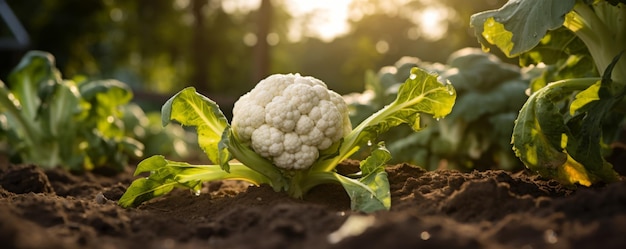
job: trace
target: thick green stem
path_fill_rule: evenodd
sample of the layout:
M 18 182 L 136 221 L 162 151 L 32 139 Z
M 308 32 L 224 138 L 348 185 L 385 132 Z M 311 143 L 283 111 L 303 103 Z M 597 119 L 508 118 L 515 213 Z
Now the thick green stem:
M 291 190 L 289 192 L 292 197 L 300 198 L 310 190 L 314 187 L 320 185 L 325 184 L 336 183 L 338 184 L 339 182 L 335 175 L 337 173 L 331 172 L 306 172 L 300 176 L 297 189 L 298 192 L 292 193 Z
M 287 179 L 288 183 L 287 191 L 288 195 L 292 197 L 293 198 L 298 198 L 298 199 L 302 198 L 306 191 L 302 189 L 302 186 L 303 180 L 306 176 L 307 172 L 305 171 L 298 170 L 296 171 L 292 171 L 293 175 L 292 173 Z
M 572 31 L 584 42 L 593 58 L 598 71 L 602 75 L 615 56 L 626 49 L 626 42 L 623 38 L 623 29 L 626 28 L 623 23 L 605 23 L 591 7 L 581 2 L 577 2 L 574 7 L 573 11 L 567 16 L 564 26 Z M 612 80 L 622 85 L 626 85 L 626 60 L 621 59 L 616 65 L 612 75 Z M 596 5 L 595 7 L 602 10 L 604 14 L 607 11 L 615 15 L 626 15 L 626 9 L 611 6 L 604 2 Z M 614 10 L 608 10 L 605 8 L 617 8 Z
M 531 170 L 545 172 L 542 174 L 553 174 L 552 169 L 559 167 L 567 160 L 566 156 L 562 153 L 562 147 L 564 147 L 562 136 L 563 131 L 562 116 L 554 109 L 539 109 L 537 106 L 539 102 L 548 103 L 558 103 L 570 97 L 572 92 L 584 90 L 601 80 L 600 78 L 578 78 L 574 79 L 568 79 L 554 82 L 540 89 L 532 94 L 521 109 L 519 114 L 516 120 L 512 136 L 513 148 L 517 157 Z M 548 127 L 541 126 L 547 123 L 551 126 Z M 546 122 L 546 120 L 551 120 L 554 122 Z M 544 132 L 548 128 L 550 132 Z
M 576 78 L 572 79 L 568 79 L 556 81 L 549 84 L 548 86 L 541 89 L 530 97 L 541 95 L 546 93 L 539 93 L 542 92 L 552 92 L 562 94 L 565 96 L 575 91 L 583 90 L 588 88 L 599 81 L 601 81 L 601 78 Z
M 284 178 L 281 172 L 270 162 L 253 151 L 249 148 L 239 142 L 236 137 L 231 135 L 229 138 L 229 143 L 228 150 L 236 159 L 244 164 L 249 168 L 267 177 L 271 181 L 267 183 L 276 191 L 280 191 L 286 187 L 286 183 Z
M 179 182 L 185 182 L 193 180 L 200 180 L 208 182 L 218 180 L 241 180 L 249 182 L 256 185 L 266 184 L 270 184 L 271 182 L 268 178 L 261 174 L 240 163 L 230 163 L 230 172 L 223 171 L 218 165 L 195 165 L 194 167 L 203 172 L 198 172 L 193 174 L 179 175 L 175 178 Z M 188 167 L 188 165 L 183 165 L 183 167 Z

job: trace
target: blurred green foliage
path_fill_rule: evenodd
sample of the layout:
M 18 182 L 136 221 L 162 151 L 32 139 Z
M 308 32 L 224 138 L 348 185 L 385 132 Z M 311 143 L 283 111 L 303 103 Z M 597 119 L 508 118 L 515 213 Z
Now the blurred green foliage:
M 410 68 L 416 66 L 438 74 L 441 82 L 449 81 L 457 90 L 457 99 L 451 113 L 443 119 L 437 120 L 425 116 L 422 121 L 425 130 L 415 133 L 408 127 L 391 132 L 381 139 L 387 142 L 387 147 L 392 153 L 394 162 L 406 162 L 415 164 L 431 170 L 441 168 L 447 168 L 463 170 L 497 168 L 510 170 L 522 168 L 522 164 L 514 155 L 510 140 L 517 113 L 528 97 L 525 93 L 531 79 L 537 76 L 538 71 L 524 71 L 516 66 L 504 63 L 494 55 L 485 53 L 477 48 L 465 48 L 451 54 L 446 64 L 425 62 L 415 57 L 404 57 L 392 66 L 383 67 L 378 73 L 368 72 L 364 93 L 355 93 L 345 96 L 350 105 L 352 122 L 357 123 L 394 99 L 400 84 L 408 77 Z
M 77 171 L 108 167 L 118 171 L 125 166 L 130 156 L 138 157 L 142 156 L 143 145 L 132 137 L 126 136 L 119 107 L 127 103 L 132 97 L 132 91 L 124 84 L 115 80 L 98 80 L 94 81 L 76 80 L 64 80 L 56 67 L 54 58 L 51 54 L 41 51 L 30 51 L 9 75 L 6 85 L 0 80 L 0 119 L 5 120 L 0 132 L 6 140 L 1 141 L 14 162 L 35 164 L 45 168 L 61 166 L 67 169 Z
M 197 149 L 197 141 L 194 132 L 186 130 L 181 126 L 171 125 L 163 127 L 160 112 L 154 111 L 146 113 L 138 104 L 130 103 L 122 107 L 122 120 L 124 124 L 126 135 L 133 137 L 145 145 L 143 151 L 144 157 L 156 155 L 165 155 L 176 160 L 191 160 L 189 161 L 199 160 L 199 157 L 205 153 Z
M 64 79 L 55 65 L 55 59 L 51 54 L 41 51 L 30 51 L 12 71 L 6 82 L 0 81 L 0 153 L 7 154 L 13 163 L 31 163 L 44 168 L 62 167 L 72 171 L 97 170 L 102 173 L 119 172 L 133 159 L 138 159 L 145 155 L 165 154 L 173 157 L 190 159 L 193 155 L 187 148 L 194 143 L 193 135 L 177 126 L 161 127 L 160 113 L 154 112 L 147 115 L 136 103 L 129 103 L 134 93 L 126 84 L 116 80 L 89 80 L 84 77 L 76 77 L 72 79 Z
M 56 56 L 60 70 L 69 77 L 82 74 L 92 78 L 113 78 L 129 83 L 132 87 L 168 94 L 190 85 L 210 95 L 240 96 L 256 83 L 253 79 L 255 48 L 244 43 L 245 35 L 256 34 L 260 15 L 259 10 L 243 11 L 228 13 L 223 6 L 235 0 L 136 0 L 132 1 L 112 0 L 95 1 L 69 0 L 59 1 L 15 0 L 8 2 L 31 36 L 32 44 L 31 48 L 48 51 Z M 420 0 L 409 1 L 401 6 L 389 5 L 396 1 L 370 0 L 354 0 L 350 10 L 362 13 L 361 18 L 351 20 L 351 32 L 328 42 L 305 35 L 299 42 L 288 41 L 288 22 L 294 18 L 285 9 L 285 0 L 273 0 L 270 32 L 278 35 L 280 42 L 269 48 L 269 71 L 265 74 L 295 72 L 320 78 L 339 93 L 362 92 L 364 79 L 363 72 L 390 64 L 405 55 L 414 56 L 430 61 L 445 61 L 448 55 L 459 48 L 479 45 L 468 28 L 469 16 L 473 13 L 503 5 L 504 0 L 465 1 L 459 0 L 434 1 Z M 446 36 L 433 41 L 410 33 L 416 29 L 415 13 L 434 5 L 447 8 Z M 388 51 L 378 52 L 375 45 L 382 41 L 388 43 Z M 5 68 L 1 68 L 2 75 L 9 71 Z M 200 38 L 203 44 L 193 43 Z M 205 36 L 197 36 L 199 31 Z

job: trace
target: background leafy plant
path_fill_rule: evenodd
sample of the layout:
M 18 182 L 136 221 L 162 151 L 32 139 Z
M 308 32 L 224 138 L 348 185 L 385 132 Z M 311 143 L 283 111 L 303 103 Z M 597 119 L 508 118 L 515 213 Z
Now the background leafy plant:
M 143 152 L 144 156 L 159 155 L 165 155 L 172 159 L 181 160 L 200 160 L 204 153 L 199 149 L 195 149 L 197 146 L 197 141 L 194 132 L 179 126 L 162 126 L 161 113 L 154 111 L 150 111 L 146 113 L 140 105 L 131 101 L 130 103 L 121 106 L 122 116 L 121 118 L 123 123 L 125 135 L 136 139 L 144 145 Z
M 491 44 L 495 45 L 509 57 L 520 56 L 521 65 L 538 64 L 550 64 L 549 69 L 531 84 L 532 95 L 521 109 L 513 133 L 513 143 L 516 154 L 528 168 L 544 176 L 556 179 L 563 183 L 589 185 L 598 181 L 612 181 L 617 179 L 617 174 L 604 158 L 610 151 L 609 144 L 617 139 L 618 130 L 623 129 L 626 88 L 626 61 L 620 58 L 626 47 L 626 1 L 621 0 L 605 1 L 565 0 L 536 1 L 524 0 L 511 0 L 499 9 L 478 13 L 472 16 L 471 23 L 479 40 L 485 47 Z
M 12 72 L 6 85 L 2 84 L 0 100 L 0 150 L 9 154 L 14 162 L 31 163 L 48 168 L 60 166 L 73 170 L 109 169 L 116 173 L 131 160 L 146 155 L 162 154 L 177 159 L 195 160 L 202 152 L 192 149 L 195 142 L 193 133 L 178 126 L 162 127 L 160 113 L 156 112 L 145 113 L 141 106 L 131 101 L 133 96 L 130 88 L 124 83 L 114 80 L 88 80 L 82 76 L 71 80 L 62 80 L 59 72 L 55 67 L 55 60 L 51 54 L 40 51 L 30 51 Z
M 46 168 L 60 166 L 75 171 L 90 170 L 98 168 L 110 168 L 117 171 L 125 166 L 130 156 L 137 157 L 142 155 L 143 144 L 125 134 L 121 107 L 132 99 L 132 91 L 124 84 L 115 80 L 98 80 L 94 81 L 78 80 L 63 80 L 56 66 L 52 54 L 40 51 L 32 51 L 27 53 L 19 64 L 10 74 L 6 85 L 0 80 L 0 107 L 3 133 L 5 134 L 8 152 L 15 162 L 30 163 Z
M 517 113 L 527 98 L 525 91 L 529 83 L 529 76 L 538 72 L 524 72 L 518 67 L 503 62 L 494 56 L 473 48 L 465 48 L 450 55 L 447 64 L 425 62 L 413 57 L 404 57 L 393 66 L 382 67 L 378 73 L 367 72 L 365 89 L 363 93 L 347 95 L 346 97 L 352 109 L 351 116 L 353 123 L 359 122 L 379 108 L 383 107 L 395 98 L 399 86 L 408 75 L 410 68 L 416 66 L 438 73 L 441 81 L 449 81 L 457 90 L 457 99 L 451 113 L 445 119 L 437 120 L 427 117 L 422 118 L 422 130 L 416 134 L 406 127 L 401 127 L 383 135 L 389 149 L 394 156 L 393 162 L 409 162 L 431 170 L 443 167 L 464 170 L 493 168 L 516 169 L 522 166 L 511 149 L 510 138 Z

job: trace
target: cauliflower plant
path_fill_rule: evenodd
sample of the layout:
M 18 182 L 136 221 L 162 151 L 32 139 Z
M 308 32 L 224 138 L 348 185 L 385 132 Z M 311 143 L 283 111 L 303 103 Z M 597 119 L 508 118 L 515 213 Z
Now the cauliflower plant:
M 328 89 L 325 83 L 318 79 L 308 76 L 301 76 L 297 74 L 275 74 L 259 82 L 256 87 L 242 97 L 235 103 L 233 111 L 232 128 L 235 134 L 241 142 L 249 144 L 256 153 L 270 160 L 278 167 L 285 169 L 306 169 L 312 165 L 319 156 L 319 151 L 326 149 L 352 131 L 347 104 L 340 95 Z
M 185 88 L 168 100 L 162 107 L 162 120 L 164 125 L 176 121 L 183 125 L 195 127 L 198 135 L 198 143 L 213 165 L 194 165 L 183 162 L 170 161 L 159 155 L 145 159 L 137 165 L 136 175 L 149 171 L 149 176 L 136 179 L 119 200 L 120 205 L 130 207 L 169 192 L 175 187 L 189 188 L 199 193 L 204 182 L 230 179 L 243 180 L 256 185 L 267 184 L 276 191 L 283 191 L 295 198 L 300 198 L 316 185 L 332 183 L 341 184 L 350 198 L 352 209 L 368 213 L 380 210 L 390 210 L 391 198 L 385 165 L 392 156 L 382 142 L 371 144 L 379 135 L 398 125 L 407 124 L 419 131 L 420 113 L 432 114 L 435 118 L 443 117 L 451 111 L 456 95 L 452 87 L 438 82 L 436 76 L 414 67 L 408 80 L 400 87 L 395 100 L 366 119 L 352 129 L 348 114 L 348 107 L 341 96 L 329 90 L 323 82 L 312 77 L 303 77 L 297 74 L 273 75 L 263 80 L 252 90 L 236 102 L 233 111 L 233 119 L 230 124 L 215 102 L 198 93 L 193 87 Z M 358 172 L 348 175 L 338 173 L 335 167 L 364 146 L 368 146 L 371 154 L 360 163 Z

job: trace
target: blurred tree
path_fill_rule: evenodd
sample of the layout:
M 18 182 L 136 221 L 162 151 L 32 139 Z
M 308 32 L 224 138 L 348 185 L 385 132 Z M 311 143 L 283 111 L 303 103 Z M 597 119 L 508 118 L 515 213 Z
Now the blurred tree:
M 120 79 L 136 86 L 145 85 L 156 91 L 169 90 L 179 79 L 188 77 L 189 65 L 183 44 L 189 44 L 189 27 L 182 22 L 185 13 L 179 9 L 173 8 L 172 1 L 151 1 L 147 0 L 129 1 L 85 1 L 79 0 L 53 1 L 22 0 L 9 2 L 33 39 L 31 49 L 50 51 L 56 56 L 59 67 L 67 77 L 85 74 L 94 77 L 111 77 Z
M 144 0 L 126 1 L 114 0 L 94 1 L 69 0 L 65 1 L 46 1 L 25 0 L 9 2 L 33 39 L 31 49 L 47 50 L 55 55 L 59 66 L 65 75 L 72 77 L 78 74 L 86 74 L 92 77 L 113 77 L 138 87 L 162 93 L 176 91 L 187 85 L 193 85 L 206 92 L 229 91 L 232 86 L 232 82 L 249 81 L 249 74 L 250 66 L 244 65 L 251 60 L 250 50 L 241 41 L 247 29 L 244 23 L 225 13 L 221 6 L 222 0 L 181 0 L 159 1 Z
M 210 92 L 211 88 L 208 83 L 209 75 L 207 74 L 208 64 L 207 56 L 206 55 L 210 53 L 209 48 L 207 45 L 205 20 L 205 16 L 203 10 L 209 0 L 192 0 L 191 12 L 193 13 L 193 18 L 194 22 L 193 27 L 193 38 L 192 47 L 195 53 L 192 53 L 194 66 L 193 81 L 198 91 L 203 92 Z
M 270 46 L 267 40 L 272 23 L 272 18 L 273 6 L 271 0 L 262 0 L 258 12 L 256 30 L 257 43 L 254 47 L 254 62 L 252 76 L 252 81 L 257 82 L 268 76 L 270 60 L 269 54 Z

